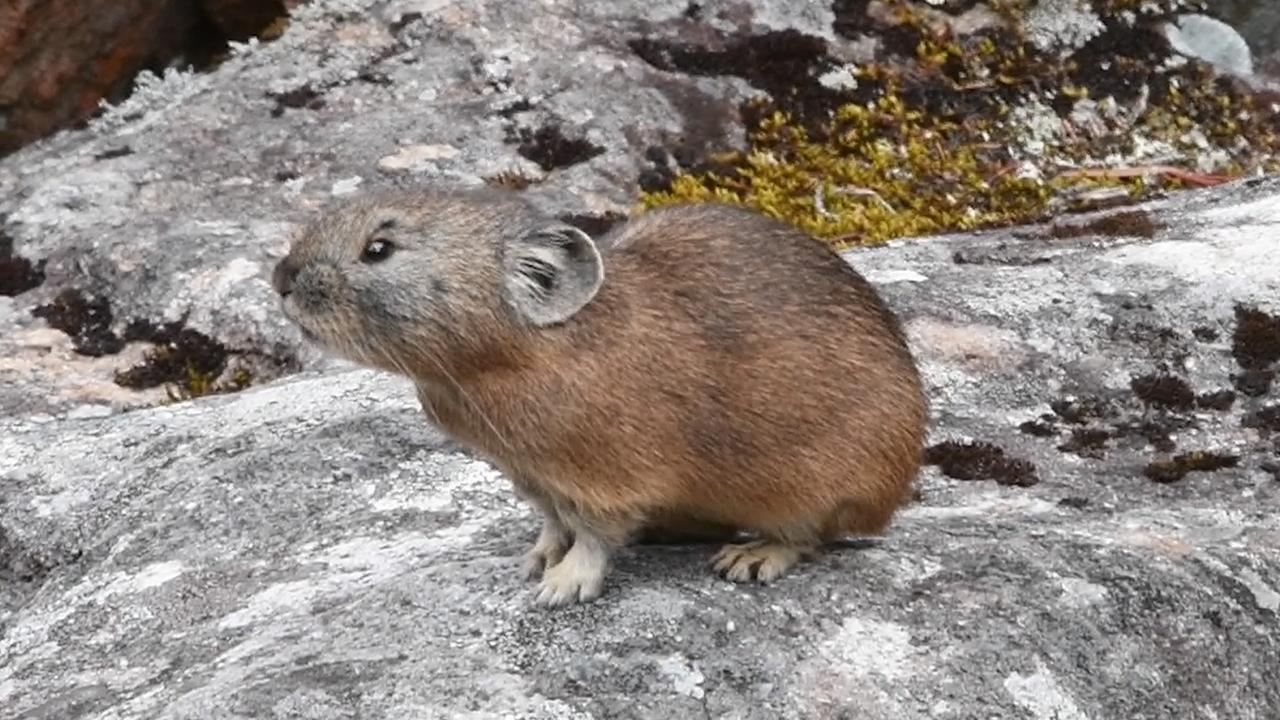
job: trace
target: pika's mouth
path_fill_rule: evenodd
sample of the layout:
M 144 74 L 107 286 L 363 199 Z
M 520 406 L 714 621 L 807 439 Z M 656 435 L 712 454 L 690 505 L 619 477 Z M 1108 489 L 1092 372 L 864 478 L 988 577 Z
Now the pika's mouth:
M 292 294 L 281 298 L 280 305 L 282 313 L 300 332 L 306 340 L 318 345 L 327 345 L 316 330 L 309 326 L 304 314 L 300 311 Z

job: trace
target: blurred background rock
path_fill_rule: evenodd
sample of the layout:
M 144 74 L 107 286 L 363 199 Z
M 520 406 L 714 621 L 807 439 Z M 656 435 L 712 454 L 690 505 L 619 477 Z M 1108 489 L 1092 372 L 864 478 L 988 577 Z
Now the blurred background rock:
M 303 0 L 0 0 L 0 156 L 59 129 L 77 125 L 98 112 L 101 100 L 118 101 L 128 94 L 137 73 L 146 68 L 157 72 L 168 66 L 207 67 L 216 63 L 228 41 L 243 41 L 262 34 L 269 38 L 283 27 L 282 17 Z

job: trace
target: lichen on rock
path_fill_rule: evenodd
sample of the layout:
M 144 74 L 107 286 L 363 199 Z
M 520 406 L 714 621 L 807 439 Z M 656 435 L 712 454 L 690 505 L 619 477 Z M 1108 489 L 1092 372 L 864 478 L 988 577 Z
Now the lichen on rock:
M 1177 54 L 1164 29 L 1184 12 L 1203 9 L 1201 3 L 1051 2 L 989 2 L 967 10 L 999 19 L 977 25 L 905 0 L 867 3 L 838 3 L 837 28 L 850 38 L 870 34 L 884 39 L 886 53 L 875 61 L 844 70 L 852 80 L 824 95 L 807 94 L 802 105 L 791 95 L 775 93 L 748 111 L 750 148 L 716 157 L 707 167 L 687 170 L 644 196 L 642 206 L 713 199 L 752 206 L 815 233 L 836 245 L 875 244 L 896 237 L 1024 223 L 1092 202 L 1088 193 L 1101 186 L 1125 188 L 1118 199 L 1131 202 L 1169 190 L 1280 168 L 1280 96 L 1255 88 L 1202 60 Z M 830 47 L 812 50 L 810 74 L 824 70 Z

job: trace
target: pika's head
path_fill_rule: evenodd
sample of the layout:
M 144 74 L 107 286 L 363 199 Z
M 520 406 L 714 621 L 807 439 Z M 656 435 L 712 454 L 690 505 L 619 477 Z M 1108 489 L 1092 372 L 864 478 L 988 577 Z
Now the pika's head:
M 273 284 L 282 299 L 283 312 L 309 339 L 349 360 L 405 374 L 426 360 L 439 364 L 461 356 L 481 354 L 496 345 L 515 340 L 512 335 L 567 322 L 595 297 L 604 279 L 603 261 L 593 240 L 577 228 L 544 216 L 505 192 L 474 190 L 389 191 L 338 204 L 322 212 L 300 235 L 273 272 Z

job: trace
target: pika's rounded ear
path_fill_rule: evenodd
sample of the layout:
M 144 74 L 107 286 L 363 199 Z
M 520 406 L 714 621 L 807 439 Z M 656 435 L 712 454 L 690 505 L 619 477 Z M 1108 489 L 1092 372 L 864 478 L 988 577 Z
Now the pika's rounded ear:
M 536 326 L 548 326 L 564 322 L 573 316 L 595 297 L 604 280 L 603 262 L 595 243 L 586 233 L 568 224 L 552 223 L 522 234 L 505 245 L 503 257 L 503 281 L 508 301 L 521 317 Z

